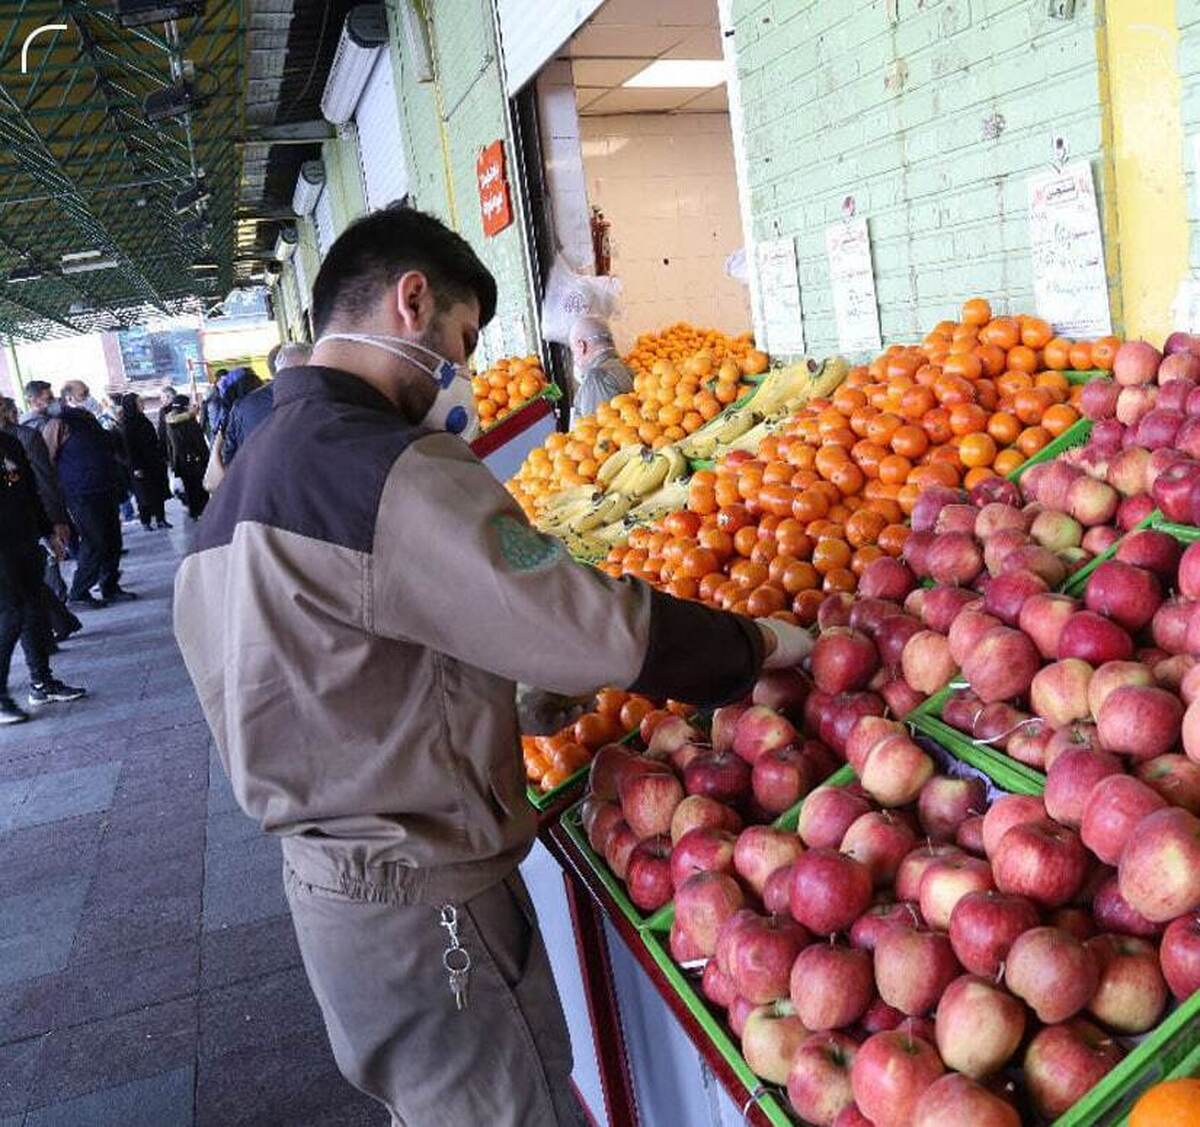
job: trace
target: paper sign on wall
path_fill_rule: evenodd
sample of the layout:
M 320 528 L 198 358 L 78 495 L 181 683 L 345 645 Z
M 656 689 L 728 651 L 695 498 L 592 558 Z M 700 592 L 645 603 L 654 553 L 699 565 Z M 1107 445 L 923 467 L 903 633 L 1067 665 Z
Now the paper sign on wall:
M 869 231 L 866 218 L 856 218 L 829 226 L 826 232 L 826 245 L 840 349 L 849 354 L 880 350 L 882 346 L 878 306 L 872 266 Z
M 497 140 L 485 147 L 477 160 L 477 177 L 484 234 L 490 238 L 508 227 L 513 221 L 510 193 L 507 178 L 503 140 Z
M 758 342 L 760 347 L 776 356 L 803 354 L 805 344 L 795 246 L 791 238 L 775 240 L 757 242 L 756 247 L 761 318 L 767 340 Z
M 1091 165 L 1085 161 L 1033 176 L 1028 180 L 1030 233 L 1035 302 L 1038 315 L 1051 323 L 1057 332 L 1073 340 L 1109 336 L 1112 328 L 1103 244 Z

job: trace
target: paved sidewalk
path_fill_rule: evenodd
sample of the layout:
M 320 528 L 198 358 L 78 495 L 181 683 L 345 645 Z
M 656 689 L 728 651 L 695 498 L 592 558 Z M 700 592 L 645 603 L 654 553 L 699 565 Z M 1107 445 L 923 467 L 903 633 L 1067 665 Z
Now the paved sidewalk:
M 148 532 L 127 524 L 124 583 L 142 596 L 139 601 L 84 614 L 85 627 L 54 660 L 56 676 L 88 687 L 93 695 L 77 704 L 48 706 L 29 724 L 0 730 L 0 1127 L 381 1127 L 388 1117 L 339 1077 L 300 961 L 281 887 L 279 846 L 236 808 L 171 633 L 171 583 L 187 539 L 186 517 L 172 501 L 173 532 Z M 11 683 L 15 699 L 24 701 L 27 675 L 18 655 Z

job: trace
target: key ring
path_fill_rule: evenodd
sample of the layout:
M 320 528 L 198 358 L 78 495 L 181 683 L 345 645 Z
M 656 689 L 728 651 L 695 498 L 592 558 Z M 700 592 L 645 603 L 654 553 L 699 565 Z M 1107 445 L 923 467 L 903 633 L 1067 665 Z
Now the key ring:
M 469 952 L 463 947 L 452 947 L 443 952 L 443 964 L 446 971 L 452 975 L 465 974 L 471 969 L 471 958 Z M 461 955 L 463 965 L 458 967 L 452 965 L 454 955 Z

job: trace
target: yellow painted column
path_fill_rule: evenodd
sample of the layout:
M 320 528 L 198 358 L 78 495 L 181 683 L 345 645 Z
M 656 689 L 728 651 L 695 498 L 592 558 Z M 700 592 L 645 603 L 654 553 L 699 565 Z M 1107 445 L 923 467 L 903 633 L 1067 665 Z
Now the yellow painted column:
M 1175 0 L 1106 0 L 1107 92 L 1111 114 L 1111 159 L 1115 177 L 1121 299 L 1125 336 L 1143 337 L 1158 345 L 1172 329 L 1170 307 L 1179 285 L 1188 272 L 1188 233 L 1178 66 L 1179 40 Z

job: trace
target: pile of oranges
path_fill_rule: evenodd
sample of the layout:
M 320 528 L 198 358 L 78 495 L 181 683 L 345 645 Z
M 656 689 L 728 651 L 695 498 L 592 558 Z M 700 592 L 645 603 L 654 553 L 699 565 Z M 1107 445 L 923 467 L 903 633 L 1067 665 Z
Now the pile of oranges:
M 678 324 L 657 337 L 638 339 L 655 342 L 664 355 L 652 352 L 649 343 L 630 354 L 641 357 L 636 366 L 626 357 L 634 371 L 634 391 L 617 396 L 577 422 L 570 432 L 550 434 L 541 447 L 533 449 L 507 487 L 529 517 L 535 516 L 540 501 L 564 489 L 594 482 L 601 463 L 620 447 L 638 443 L 656 449 L 692 434 L 753 387 L 745 378 L 766 371 L 770 358 L 754 348 L 751 336 L 728 338 L 712 330 L 700 330 Z M 700 346 L 690 353 L 681 350 L 694 344 Z
M 640 728 L 644 719 L 670 711 L 689 716 L 693 710 L 675 702 L 668 702 L 665 709 L 651 699 L 614 688 L 606 688 L 597 693 L 594 709 L 580 717 L 575 723 L 550 736 L 522 736 L 522 747 L 527 781 L 543 793 L 553 790 L 590 762 L 597 750 L 606 744 L 619 741 Z
M 693 474 L 686 509 L 631 533 L 628 542 L 613 549 L 600 567 L 611 575 L 633 574 L 676 595 L 758 617 L 775 614 L 808 625 L 826 592 L 856 590 L 859 575 L 874 558 L 899 555 L 908 532 L 907 519 L 921 490 L 935 484 L 970 488 L 987 477 L 1007 475 L 1078 420 L 1078 393 L 1058 366 L 1110 367 L 1119 341 L 1112 337 L 1086 345 L 1058 340 L 1047 323 L 1031 317 L 993 318 L 988 302 L 975 298 L 965 304 L 961 322 L 941 322 L 919 346 L 892 346 L 867 366 L 854 368 L 830 399 L 814 399 L 761 444 L 756 457 L 738 450 L 725 457 L 716 470 Z
M 486 430 L 519 409 L 545 389 L 548 382 L 543 371 L 539 357 L 532 356 L 500 359 L 490 369 L 472 378 L 472 385 L 482 428 Z

